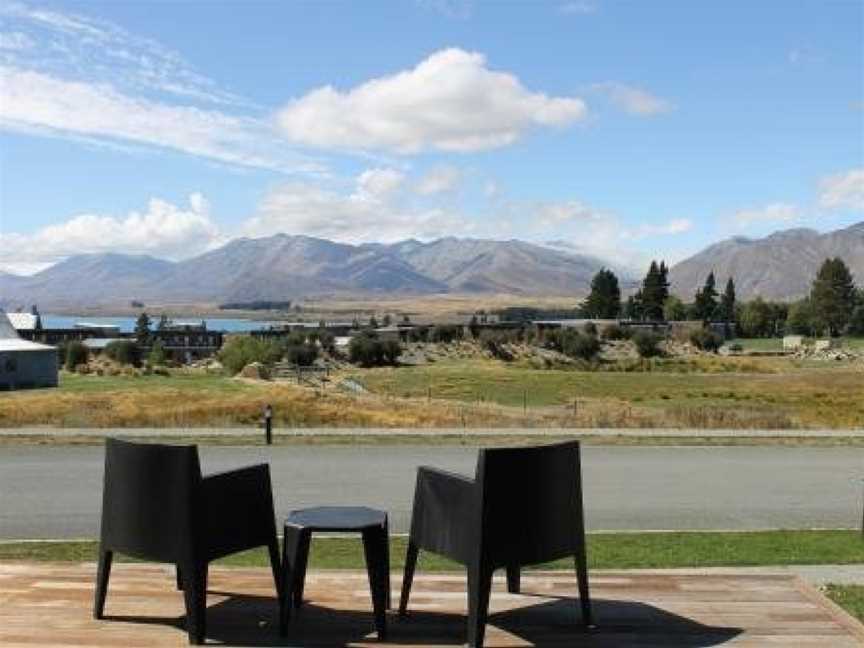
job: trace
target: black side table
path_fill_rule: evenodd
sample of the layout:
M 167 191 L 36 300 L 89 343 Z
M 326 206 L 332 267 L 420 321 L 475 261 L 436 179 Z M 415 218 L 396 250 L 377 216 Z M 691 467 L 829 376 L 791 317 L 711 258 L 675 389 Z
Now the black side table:
M 325 506 L 292 511 L 285 521 L 282 566 L 283 571 L 280 601 L 280 626 L 282 634 L 286 633 L 292 607 L 297 608 L 301 607 L 311 535 L 313 531 L 341 532 L 359 532 L 362 536 L 377 633 L 380 640 L 386 639 L 386 612 L 391 606 L 388 521 L 387 512 L 365 507 L 349 507 Z

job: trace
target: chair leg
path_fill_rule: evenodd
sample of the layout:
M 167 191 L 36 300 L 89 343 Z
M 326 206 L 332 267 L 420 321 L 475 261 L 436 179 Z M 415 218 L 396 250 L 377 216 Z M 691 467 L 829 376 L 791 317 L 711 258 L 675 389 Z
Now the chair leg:
M 386 614 L 387 596 L 385 587 L 389 587 L 389 575 L 385 576 L 386 545 L 386 537 L 383 526 L 375 529 L 368 529 L 363 531 L 362 536 L 367 570 L 373 607 L 376 628 L 379 640 L 386 641 Z M 385 586 L 385 577 L 388 581 Z
M 406 613 L 416 565 L 418 557 L 419 550 L 416 544 L 409 540 L 407 548 L 399 609 L 400 616 L 404 616 Z
M 206 631 L 206 595 L 208 567 L 206 563 L 202 565 L 184 564 L 181 571 L 183 578 L 183 589 L 187 615 L 187 631 L 190 645 L 199 645 L 205 643 Z
M 279 546 L 278 541 L 275 536 L 268 545 L 271 569 L 277 594 L 281 598 L 282 578 L 281 563 L 279 555 Z
M 285 559 L 286 563 L 283 568 L 290 573 L 291 590 L 286 595 L 296 609 L 301 607 L 305 583 L 305 577 L 308 561 L 308 557 L 311 539 L 311 532 L 306 529 L 292 529 L 286 526 L 284 541 L 285 545 Z
M 577 551 L 575 555 L 575 562 L 583 624 L 587 627 L 593 625 L 592 610 L 589 588 L 587 562 L 585 547 L 582 545 Z
M 507 576 L 507 582 L 508 592 L 516 594 L 520 593 L 521 590 L 520 565 L 516 564 L 507 566 L 506 572 Z
M 384 529 L 384 571 L 386 586 L 386 610 L 392 610 L 392 591 L 390 573 L 390 547 L 389 524 L 388 518 L 385 516 Z
M 100 549 L 98 562 L 93 614 L 95 619 L 103 619 L 103 614 L 113 557 L 113 551 Z
M 489 566 L 476 562 L 468 565 L 468 613 L 467 644 L 469 648 L 482 648 L 485 635 L 485 629 L 487 620 L 493 570 Z

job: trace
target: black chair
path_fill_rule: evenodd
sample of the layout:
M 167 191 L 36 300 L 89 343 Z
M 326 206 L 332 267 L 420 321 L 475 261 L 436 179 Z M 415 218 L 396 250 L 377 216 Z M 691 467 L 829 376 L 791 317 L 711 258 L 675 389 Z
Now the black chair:
M 418 470 L 410 533 L 399 612 L 406 613 L 414 571 L 420 549 L 443 555 L 466 566 L 468 577 L 468 646 L 479 648 L 483 645 L 493 570 L 503 567 L 507 570 L 508 591 L 518 593 L 520 589 L 520 567 L 574 556 L 583 621 L 587 626 L 592 624 L 587 569 L 581 483 L 580 449 L 578 441 L 537 447 L 489 449 L 479 450 L 475 480 L 423 466 Z
M 102 619 L 114 551 L 142 559 L 175 564 L 177 569 L 177 588 L 183 589 L 187 614 L 187 628 L 190 644 L 204 643 L 208 563 L 223 556 L 259 546 L 268 547 L 277 595 L 280 587 L 280 564 L 268 465 L 258 465 L 205 477 L 201 475 L 197 447 L 144 444 L 108 439 L 106 445 L 102 517 L 98 567 L 94 606 L 94 618 Z

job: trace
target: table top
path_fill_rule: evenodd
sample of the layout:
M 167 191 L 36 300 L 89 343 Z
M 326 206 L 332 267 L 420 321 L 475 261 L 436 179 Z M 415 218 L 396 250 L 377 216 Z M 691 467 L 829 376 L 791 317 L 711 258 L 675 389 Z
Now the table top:
M 355 506 L 322 506 L 292 511 L 285 520 L 285 525 L 304 528 L 314 531 L 359 531 L 374 527 L 383 527 L 387 521 L 387 512 L 367 507 Z

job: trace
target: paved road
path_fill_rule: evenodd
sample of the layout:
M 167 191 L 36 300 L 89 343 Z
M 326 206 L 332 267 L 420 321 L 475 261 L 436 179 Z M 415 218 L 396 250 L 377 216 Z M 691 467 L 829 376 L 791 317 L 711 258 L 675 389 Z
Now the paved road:
M 612 447 L 590 446 L 582 449 L 588 527 L 593 530 L 684 529 L 729 529 L 851 527 L 860 524 L 864 451 L 851 448 L 718 447 Z M 270 461 L 278 516 L 293 508 L 324 503 L 367 504 L 390 510 L 393 531 L 405 531 L 408 524 L 416 466 L 429 464 L 470 474 L 474 467 L 475 449 L 450 446 L 367 446 L 201 447 L 204 472 L 223 470 L 259 461 Z M 103 453 L 101 447 L 0 446 L 0 538 L 30 538 L 95 537 L 98 531 Z

